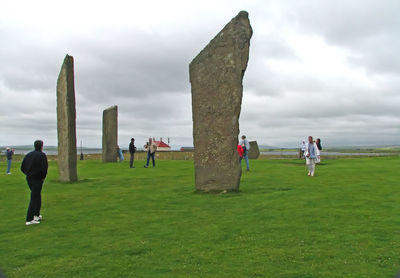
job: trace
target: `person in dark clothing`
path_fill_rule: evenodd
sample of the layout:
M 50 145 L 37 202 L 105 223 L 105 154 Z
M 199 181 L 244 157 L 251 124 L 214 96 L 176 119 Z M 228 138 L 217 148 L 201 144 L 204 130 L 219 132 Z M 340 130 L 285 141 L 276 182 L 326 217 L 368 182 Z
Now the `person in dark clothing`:
M 14 154 L 14 149 L 10 149 L 8 146 L 6 149 L 7 168 L 6 173 L 7 174 L 11 174 L 11 169 L 12 157 Z
M 134 165 L 134 155 L 136 151 L 136 148 L 134 144 L 135 140 L 134 138 L 131 138 L 131 141 L 129 145 L 130 159 L 130 168 L 135 168 Z
M 322 150 L 321 139 L 319 138 L 317 138 L 315 142 L 317 146 L 317 148 L 321 151 Z
M 43 217 L 40 215 L 41 203 L 41 192 L 44 181 L 47 175 L 48 165 L 47 157 L 43 150 L 43 141 L 38 140 L 34 142 L 35 150 L 27 154 L 24 159 L 21 166 L 21 170 L 26 176 L 27 182 L 29 187 L 31 191 L 31 196 L 26 218 L 26 225 L 39 224 Z
M 319 153 L 317 157 L 316 163 L 320 163 L 321 161 L 320 155 L 322 148 L 321 142 L 320 138 L 317 138 L 315 142 L 316 145 L 318 149 Z

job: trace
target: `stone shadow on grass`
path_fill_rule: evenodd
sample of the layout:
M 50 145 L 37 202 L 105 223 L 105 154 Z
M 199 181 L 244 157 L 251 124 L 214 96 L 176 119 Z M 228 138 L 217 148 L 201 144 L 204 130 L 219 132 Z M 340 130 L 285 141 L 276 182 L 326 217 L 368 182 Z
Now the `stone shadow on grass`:
M 89 183 L 98 181 L 102 180 L 99 178 L 93 178 L 77 179 L 79 180 L 75 182 L 61 181 L 59 179 L 55 178 L 47 180 L 46 179 L 46 183 L 50 183 L 67 184 L 74 184 Z

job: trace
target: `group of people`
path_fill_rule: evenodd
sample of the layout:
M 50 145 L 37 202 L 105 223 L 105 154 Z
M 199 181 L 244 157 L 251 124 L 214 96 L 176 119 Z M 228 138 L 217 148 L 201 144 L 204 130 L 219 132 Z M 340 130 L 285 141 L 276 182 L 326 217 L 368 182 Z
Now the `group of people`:
M 157 150 L 157 146 L 152 138 L 149 138 L 149 140 L 144 146 L 145 151 L 147 151 L 147 159 L 146 163 L 144 167 L 147 168 L 149 167 L 150 159 L 152 160 L 153 168 L 155 167 L 155 154 Z M 134 157 L 137 149 L 135 145 L 135 139 L 133 138 L 132 137 L 128 148 L 129 149 L 130 157 L 130 168 L 135 168 L 134 163 Z M 123 160 L 123 155 L 121 150 L 118 146 L 118 153 L 120 157 L 120 162 L 124 161 Z
M 315 165 L 321 162 L 320 154 L 322 149 L 321 140 L 322 139 L 318 138 L 314 141 L 313 137 L 309 135 L 307 142 L 303 139 L 301 148 L 302 158 L 305 159 L 308 172 L 308 176 L 315 176 Z M 242 135 L 239 143 L 237 147 L 237 151 L 239 155 L 239 160 L 240 166 L 244 158 L 246 165 L 246 171 L 250 171 L 248 154 L 250 149 L 250 145 L 248 140 L 247 140 L 245 135 Z
M 26 176 L 27 183 L 31 191 L 30 200 L 26 217 L 26 225 L 39 224 L 43 218 L 40 213 L 41 207 L 41 195 L 42 187 L 48 171 L 48 162 L 46 154 L 43 151 L 43 141 L 39 140 L 34 142 L 34 150 L 25 156 L 21 165 L 21 170 Z M 303 141 L 302 144 L 302 150 L 303 156 L 306 161 L 309 176 L 314 176 L 315 172 L 315 165 L 320 162 L 320 151 L 322 150 L 321 141 L 319 138 L 314 141 L 313 137 L 309 135 L 307 142 Z M 237 148 L 240 165 L 243 159 L 246 161 L 246 167 L 247 171 L 250 171 L 248 155 L 250 148 L 250 143 L 243 134 Z M 155 154 L 157 150 L 157 146 L 151 137 L 144 147 L 147 152 L 147 160 L 144 167 L 149 168 L 150 158 L 152 161 L 153 167 L 155 167 Z M 134 157 L 136 152 L 135 139 L 131 137 L 131 141 L 129 145 L 130 159 L 130 168 L 134 168 Z M 7 174 L 10 174 L 11 162 L 15 151 L 7 147 L 6 151 L 7 163 Z M 118 154 L 123 152 L 118 148 Z
M 315 172 L 315 166 L 316 164 L 321 162 L 320 154 L 321 154 L 322 147 L 320 138 L 318 138 L 314 141 L 313 137 L 309 135 L 307 142 L 303 141 L 301 146 L 302 158 L 305 159 L 307 168 L 308 170 L 308 176 L 314 176 Z
M 39 140 L 34 142 L 34 150 L 25 156 L 21 165 L 21 170 L 26 176 L 27 183 L 31 191 L 30 200 L 26 217 L 26 225 L 40 224 L 43 218 L 40 213 L 41 207 L 41 195 L 42 187 L 48 171 L 48 162 L 46 154 L 43 151 L 43 141 Z M 155 154 L 157 147 L 151 137 L 144 147 L 147 151 L 147 160 L 145 168 L 149 167 L 150 158 L 152 159 L 153 167 L 155 167 Z M 135 142 L 133 137 L 129 145 L 130 159 L 130 168 L 134 168 L 134 155 L 136 151 Z M 7 161 L 7 174 L 10 173 L 11 162 L 14 151 L 7 147 L 6 151 Z

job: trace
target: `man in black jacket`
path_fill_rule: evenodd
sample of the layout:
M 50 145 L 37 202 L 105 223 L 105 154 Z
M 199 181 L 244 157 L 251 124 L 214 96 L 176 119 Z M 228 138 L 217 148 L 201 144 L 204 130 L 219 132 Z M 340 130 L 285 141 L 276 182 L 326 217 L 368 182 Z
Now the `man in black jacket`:
M 11 174 L 10 169 L 11 171 L 11 168 L 12 158 L 14 154 L 14 149 L 9 149 L 11 148 L 7 147 L 6 150 L 7 167 L 6 173 L 9 174 Z
M 130 168 L 134 168 L 133 164 L 134 162 L 134 153 L 136 152 L 136 148 L 134 144 L 135 140 L 134 138 L 131 138 L 131 141 L 129 145 L 130 159 Z
M 21 166 L 21 170 L 26 176 L 27 182 L 29 187 L 31 191 L 31 196 L 26 219 L 26 225 L 39 224 L 43 217 L 40 215 L 41 203 L 41 192 L 43 184 L 47 174 L 48 166 L 47 156 L 43 151 L 43 141 L 38 140 L 34 142 L 35 150 L 27 154 L 24 159 Z

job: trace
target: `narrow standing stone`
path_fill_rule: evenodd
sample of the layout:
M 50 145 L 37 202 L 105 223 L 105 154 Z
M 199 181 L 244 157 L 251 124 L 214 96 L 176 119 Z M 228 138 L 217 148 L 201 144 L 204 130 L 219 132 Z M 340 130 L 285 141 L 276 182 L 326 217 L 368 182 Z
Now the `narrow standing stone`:
M 103 111 L 103 125 L 102 148 L 102 158 L 103 162 L 117 162 L 118 128 L 118 106 L 111 106 Z
M 58 145 L 58 159 L 59 179 L 62 181 L 73 182 L 78 180 L 77 173 L 77 158 L 76 135 L 76 116 L 75 99 L 74 76 L 74 61 L 72 56 L 66 55 L 59 75 L 57 81 L 57 123 Z
M 238 190 L 240 185 L 241 169 L 237 152 L 239 128 L 239 118 L 241 107 L 243 89 L 242 80 L 248 63 L 250 39 L 252 35 L 252 31 L 247 12 L 241 11 L 236 17 L 231 20 L 197 56 L 190 64 L 190 77 L 192 96 L 193 136 L 195 150 L 194 157 L 196 189 L 204 191 Z

